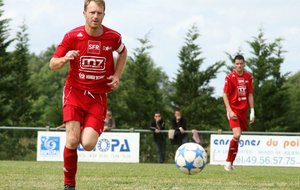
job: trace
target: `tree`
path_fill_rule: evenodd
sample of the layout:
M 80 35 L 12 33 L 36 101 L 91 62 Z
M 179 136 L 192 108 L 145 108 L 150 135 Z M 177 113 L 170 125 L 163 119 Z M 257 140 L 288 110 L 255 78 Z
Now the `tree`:
M 163 92 L 168 83 L 168 76 L 159 68 L 155 67 L 155 65 L 149 54 L 148 50 L 152 47 L 149 43 L 149 41 L 146 37 L 142 39 L 138 39 L 142 46 L 134 50 L 133 57 L 129 57 L 125 67 L 120 87 L 117 92 L 113 92 L 109 94 L 109 107 L 114 113 L 118 125 L 124 125 L 130 127 L 141 128 L 148 128 L 149 123 L 153 117 L 154 112 L 157 110 L 161 111 L 163 116 L 167 108 L 166 97 Z
M 288 127 L 288 131 L 293 132 L 299 132 L 300 120 L 300 71 L 298 71 L 298 72 L 288 78 L 284 85 L 288 90 L 289 98 L 291 101 L 290 107 L 287 115 L 289 116 L 285 119 L 289 122 Z
M 220 123 L 218 122 L 220 117 L 220 111 L 217 111 L 218 104 L 216 99 L 212 96 L 214 88 L 209 85 L 210 81 L 215 78 L 218 71 L 224 64 L 224 62 L 217 62 L 208 66 L 205 70 L 200 70 L 204 60 L 205 59 L 200 57 L 202 52 L 199 46 L 196 42 L 199 36 L 198 28 L 194 25 L 189 30 L 185 39 L 185 45 L 181 49 L 179 53 L 180 67 L 176 76 L 176 80 L 173 84 L 174 90 L 172 96 L 172 104 L 176 107 L 180 107 L 183 113 L 186 117 L 188 121 L 188 126 L 192 128 L 197 128 L 206 129 L 219 128 Z
M 4 11 L 1 8 L 0 10 L 0 55 L 1 61 L 2 61 L 6 61 L 2 59 L 5 57 L 1 57 L 6 55 L 8 55 L 7 54 L 6 50 L 9 45 L 13 42 L 13 40 L 9 40 L 8 36 L 9 38 L 8 31 L 9 33 L 8 25 L 10 21 L 10 19 L 2 19 L 2 18 Z M 3 0 L 0 0 L 0 9 L 1 7 L 2 8 L 4 4 L 3 5 Z M 0 63 L 4 64 L 2 62 Z
M 1 108 L 0 114 L 1 122 L 0 120 L 0 125 L 6 125 L 5 120 L 8 118 L 9 108 L 8 104 L 9 100 L 9 95 L 7 92 L 7 81 L 9 76 L 8 75 L 11 71 L 10 65 L 9 54 L 7 51 L 8 46 L 13 42 L 13 39 L 9 40 L 9 36 L 8 32 L 9 32 L 8 26 L 10 19 L 2 19 L 4 11 L 1 9 L 3 5 L 4 5 L 2 0 L 0 0 L 0 89 L 1 89 L 0 94 L 0 110 Z
M 138 39 L 141 44 L 141 47 L 135 49 L 132 57 L 129 57 L 125 67 L 121 82 L 120 88 L 115 92 L 109 93 L 109 107 L 112 111 L 117 123 L 117 128 L 142 128 L 149 129 L 149 126 L 155 111 L 160 111 L 165 120 L 168 113 L 168 96 L 167 92 L 169 88 L 168 76 L 158 67 L 156 67 L 149 54 L 149 49 L 152 48 L 147 37 L 142 39 Z M 143 162 L 147 161 L 147 162 L 155 160 L 155 150 L 152 145 L 153 141 L 152 135 L 149 133 L 143 133 L 141 136 L 141 149 L 140 147 L 141 156 L 140 160 Z
M 30 86 L 33 86 L 34 88 L 32 92 L 31 104 L 32 108 L 30 114 L 32 120 L 31 124 L 35 126 L 44 126 L 48 125 L 51 126 L 55 126 L 59 125 L 63 122 L 62 117 L 62 99 L 63 89 L 65 78 L 67 73 L 68 67 L 67 65 L 61 70 L 53 72 L 49 68 L 49 62 L 56 48 L 54 45 L 50 47 L 44 52 L 41 52 L 39 56 L 32 55 L 31 58 L 29 67 L 30 69 Z
M 26 32 L 27 28 L 25 24 L 20 27 L 20 31 L 17 32 L 16 39 L 17 44 L 14 51 L 12 52 L 11 57 L 10 65 L 11 71 L 8 78 L 7 83 L 7 91 L 9 94 L 9 104 L 10 112 L 9 116 L 10 116 L 7 120 L 7 124 L 14 126 L 21 126 L 27 125 L 29 120 L 29 116 L 30 104 L 29 105 L 30 93 L 32 92 L 31 88 L 28 83 L 29 78 L 28 65 L 28 55 L 29 57 L 28 42 L 29 40 L 28 35 Z
M 247 66 L 249 67 L 250 71 L 253 75 L 253 79 L 255 107 L 256 118 L 255 119 L 255 124 L 251 126 L 251 130 L 262 131 L 286 131 L 288 127 L 286 118 L 289 105 L 289 101 L 286 87 L 284 87 L 284 84 L 288 75 L 289 74 L 281 74 L 280 67 L 284 60 L 283 55 L 284 52 L 282 48 L 281 43 L 282 39 L 279 38 L 274 40 L 273 42 L 268 43 L 264 37 L 264 33 L 260 29 L 257 37 L 254 37 L 253 41 L 249 41 L 247 42 L 252 50 L 251 55 L 246 61 Z

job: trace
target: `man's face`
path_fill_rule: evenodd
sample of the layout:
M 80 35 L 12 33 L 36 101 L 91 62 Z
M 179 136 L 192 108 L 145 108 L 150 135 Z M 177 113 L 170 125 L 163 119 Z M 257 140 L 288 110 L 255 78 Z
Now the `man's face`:
M 107 113 L 106 116 L 106 118 L 111 119 L 112 118 L 112 114 L 111 113 Z
M 236 59 L 234 63 L 234 67 L 237 73 L 239 74 L 243 73 L 245 65 L 245 62 L 241 59 Z
M 91 28 L 94 29 L 96 29 L 100 27 L 105 14 L 104 11 L 104 7 L 100 6 L 93 1 L 87 6 L 87 7 L 85 11 L 83 13 L 85 17 L 86 21 L 86 25 Z
M 161 117 L 161 115 L 160 114 L 156 114 L 155 113 L 154 118 L 156 121 L 160 121 Z
M 181 117 L 181 113 L 179 111 L 175 111 L 175 117 L 178 121 Z

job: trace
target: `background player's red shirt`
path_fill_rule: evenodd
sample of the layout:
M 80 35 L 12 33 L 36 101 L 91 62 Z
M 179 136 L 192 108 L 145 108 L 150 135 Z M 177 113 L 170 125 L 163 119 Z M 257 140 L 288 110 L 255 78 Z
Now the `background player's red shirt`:
M 107 77 L 114 74 L 114 65 L 113 52 L 116 51 L 119 53 L 123 52 L 125 48 L 124 44 L 122 42 L 121 35 L 117 32 L 104 26 L 103 27 L 103 34 L 97 37 L 93 37 L 88 35 L 85 30 L 85 26 L 81 26 L 72 30 L 65 35 L 62 41 L 57 48 L 55 52 L 53 57 L 63 57 L 70 50 L 79 50 L 80 55 L 73 60 L 70 61 L 70 67 L 66 81 L 65 85 L 69 85 L 76 88 L 89 91 L 95 93 L 105 93 L 111 91 L 111 88 L 107 84 L 108 82 Z
M 234 69 L 232 72 L 231 72 L 226 76 L 224 88 L 224 93 L 228 93 L 228 99 L 232 110 L 241 111 L 247 111 L 248 105 L 248 94 L 253 92 L 252 77 L 253 76 L 249 73 L 250 72 L 244 71 L 242 75 L 238 75 Z

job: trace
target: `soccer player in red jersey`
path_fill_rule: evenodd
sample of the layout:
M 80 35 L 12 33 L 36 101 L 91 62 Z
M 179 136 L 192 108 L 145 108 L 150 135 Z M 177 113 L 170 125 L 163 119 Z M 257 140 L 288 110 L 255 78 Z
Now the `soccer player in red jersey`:
M 75 179 L 77 171 L 77 162 L 78 158 L 77 151 L 77 147 L 80 142 L 85 150 L 90 151 L 95 147 L 97 141 L 103 130 L 105 117 L 107 110 L 107 93 L 118 88 L 122 72 L 126 62 L 127 55 L 127 51 L 118 32 L 117 32 L 101 24 L 105 14 L 105 4 L 104 0 L 85 0 L 83 14 L 85 18 L 85 25 L 76 28 L 66 33 L 62 41 L 58 46 L 50 62 L 49 67 L 53 70 L 59 70 L 69 63 L 70 65 L 64 88 L 63 99 L 63 118 L 66 128 L 66 142 L 64 152 L 64 185 L 65 189 L 75 189 L 76 183 Z M 113 52 L 117 52 L 116 64 L 114 63 Z
M 254 123 L 254 100 L 253 96 L 252 75 L 248 72 L 244 70 L 245 65 L 245 61 L 243 55 L 236 55 L 233 61 L 234 66 L 234 70 L 227 75 L 225 80 L 223 100 L 226 107 L 227 115 L 229 122 L 229 124 L 233 132 L 233 137 L 230 142 L 227 159 L 226 160 L 225 170 L 229 171 L 233 170 L 233 163 L 236 157 L 238 150 L 238 145 L 242 132 L 248 130 L 247 123 L 247 119 L 248 107 L 250 107 L 250 124 Z

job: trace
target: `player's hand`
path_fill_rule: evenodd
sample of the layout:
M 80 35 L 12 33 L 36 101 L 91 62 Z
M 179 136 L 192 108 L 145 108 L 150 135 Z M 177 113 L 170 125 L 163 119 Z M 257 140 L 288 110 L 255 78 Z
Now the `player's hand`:
M 250 113 L 250 124 L 253 124 L 255 119 L 255 115 L 254 108 L 251 108 Z
M 71 61 L 69 60 L 74 60 L 78 55 L 79 57 L 79 50 L 72 50 L 68 51 L 64 57 L 66 62 Z
M 232 119 L 236 120 L 237 119 L 237 115 L 231 110 L 230 112 L 229 110 L 229 117 Z
M 108 86 L 113 90 L 114 90 L 118 89 L 120 82 L 120 81 L 119 77 L 115 76 L 116 75 L 112 75 L 107 78 L 107 79 L 111 81 L 112 82 L 107 83 Z

